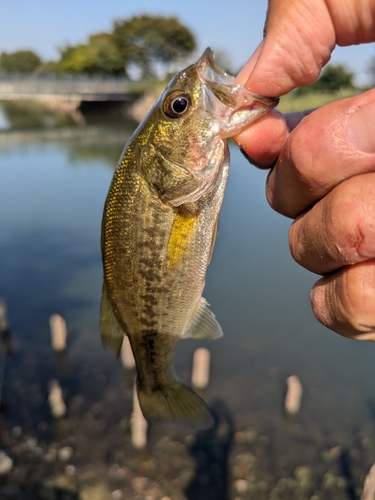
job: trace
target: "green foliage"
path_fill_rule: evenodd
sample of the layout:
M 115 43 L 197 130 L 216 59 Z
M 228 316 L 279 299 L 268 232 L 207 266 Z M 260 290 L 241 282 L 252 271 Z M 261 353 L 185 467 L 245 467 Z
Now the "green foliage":
M 314 83 L 300 88 L 296 90 L 296 94 L 302 96 L 311 92 L 330 93 L 334 93 L 346 89 L 353 89 L 354 87 L 353 81 L 354 73 L 348 71 L 342 64 L 336 65 L 331 64 L 326 66 L 322 73 L 321 77 Z
M 332 92 L 336 92 L 343 89 L 348 89 L 354 87 L 353 81 L 354 73 L 349 71 L 342 65 L 328 65 L 324 70 L 322 74 L 317 83 L 319 83 L 321 91 Z
M 90 36 L 88 42 L 74 46 L 66 46 L 60 50 L 60 60 L 42 64 L 39 56 L 28 50 L 15 52 L 10 54 L 3 52 L 0 56 L 0 70 L 7 71 L 31 72 L 38 68 L 41 71 L 52 71 L 60 73 L 115 74 L 127 74 L 127 70 L 134 65 L 141 70 L 141 76 L 145 78 L 155 77 L 156 69 L 163 67 L 165 73 L 170 70 L 173 63 L 180 62 L 192 53 L 196 46 L 195 38 L 188 28 L 181 24 L 177 18 L 159 16 L 142 15 L 114 22 L 113 33 L 101 33 Z
M 68 46 L 60 51 L 61 57 L 57 63 L 52 63 L 51 68 L 58 72 L 80 73 L 82 72 L 90 74 L 110 73 L 111 74 L 123 72 L 124 68 L 123 60 L 111 34 L 103 33 L 90 36 L 88 44 L 80 44 L 74 47 Z
M 312 92 L 301 95 L 294 91 L 281 97 L 280 102 L 277 108 L 281 113 L 287 113 L 311 109 L 318 108 L 336 100 L 351 97 L 358 94 L 361 90 L 357 89 L 344 89 L 334 93 L 330 93 Z
M 147 78 L 155 76 L 154 63 L 160 63 L 167 65 L 173 62 L 185 59 L 196 48 L 196 43 L 193 35 L 188 28 L 182 25 L 177 18 L 173 17 L 151 16 L 149 15 L 133 16 L 132 18 L 114 23 L 113 35 L 126 66 L 133 64 L 139 65 L 143 77 Z
M 371 77 L 373 87 L 375 84 L 375 55 L 370 61 L 369 65 L 368 66 L 368 72 Z
M 0 55 L 0 70 L 10 72 L 15 72 L 30 73 L 35 71 L 41 64 L 41 60 L 37 54 L 30 50 L 22 50 L 11 53 L 2 52 Z

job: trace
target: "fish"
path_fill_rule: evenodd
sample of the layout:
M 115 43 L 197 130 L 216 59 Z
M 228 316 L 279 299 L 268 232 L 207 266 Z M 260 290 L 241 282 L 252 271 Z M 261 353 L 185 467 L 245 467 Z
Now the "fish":
M 104 206 L 101 243 L 104 274 L 101 307 L 101 333 L 104 346 L 118 356 L 120 352 L 124 335 L 128 336 L 136 363 L 136 384 L 140 406 L 146 419 L 153 421 L 174 421 L 196 428 L 209 428 L 213 422 L 211 413 L 206 403 L 189 387 L 178 380 L 173 365 L 174 350 L 178 341 L 185 338 L 216 339 L 222 336 L 222 329 L 202 295 L 207 267 L 211 259 L 217 233 L 218 219 L 223 200 L 229 169 L 229 150 L 227 139 L 233 136 L 276 105 L 278 99 L 253 95 L 219 67 L 211 49 L 207 48 L 197 62 L 176 74 L 149 113 L 138 127 L 126 145 L 114 174 Z

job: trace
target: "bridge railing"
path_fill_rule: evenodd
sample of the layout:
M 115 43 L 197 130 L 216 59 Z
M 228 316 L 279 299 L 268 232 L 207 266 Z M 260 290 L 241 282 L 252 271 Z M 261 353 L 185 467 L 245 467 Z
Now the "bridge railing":
M 110 76 L 106 75 L 93 77 L 88 75 L 57 75 L 53 74 L 33 75 L 26 75 L 14 73 L 10 74 L 0 73 L 0 93 L 41 94 L 90 94 L 101 93 L 108 94 L 142 92 L 146 86 L 145 82 L 132 82 L 122 76 Z

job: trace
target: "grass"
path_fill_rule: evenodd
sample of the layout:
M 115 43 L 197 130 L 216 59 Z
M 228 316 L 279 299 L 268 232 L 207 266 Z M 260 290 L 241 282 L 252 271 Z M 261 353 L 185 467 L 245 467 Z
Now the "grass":
M 280 112 L 285 113 L 304 110 L 313 108 L 317 108 L 337 100 L 342 99 L 356 95 L 362 92 L 362 89 L 354 89 L 350 90 L 345 90 L 330 94 L 322 93 L 311 93 L 301 96 L 296 96 L 293 92 L 281 97 L 280 102 L 277 108 Z

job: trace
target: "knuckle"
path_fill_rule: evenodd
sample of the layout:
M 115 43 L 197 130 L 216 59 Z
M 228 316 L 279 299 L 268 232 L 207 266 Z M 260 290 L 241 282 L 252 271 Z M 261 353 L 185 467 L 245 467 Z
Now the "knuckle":
M 336 301 L 337 307 L 336 314 L 341 324 L 343 331 L 347 336 L 354 337 L 358 335 L 368 334 L 375 330 L 375 313 L 373 305 L 375 298 L 375 261 L 370 262 L 366 262 L 343 268 L 339 273 L 335 288 L 337 300 Z
M 290 229 L 289 238 L 290 251 L 294 259 L 301 265 L 311 271 L 322 275 L 337 270 L 343 266 L 355 264 L 366 261 L 375 257 L 375 236 L 374 219 L 375 211 L 368 202 L 368 198 L 362 190 L 357 177 L 344 181 L 311 208 L 295 220 Z
M 375 237 L 373 223 L 373 215 L 366 204 L 366 198 L 358 185 L 358 178 L 353 178 L 341 183 L 338 188 L 332 191 L 331 200 L 331 206 L 326 215 L 327 219 L 326 224 L 330 231 L 332 240 L 334 242 L 338 256 L 344 263 L 353 264 L 371 258 L 375 256 Z
M 375 298 L 375 261 L 371 261 L 344 268 L 328 277 L 321 278 L 315 285 L 311 293 L 311 303 L 316 318 L 325 326 L 345 337 L 366 340 L 375 340 L 375 311 L 373 306 Z

